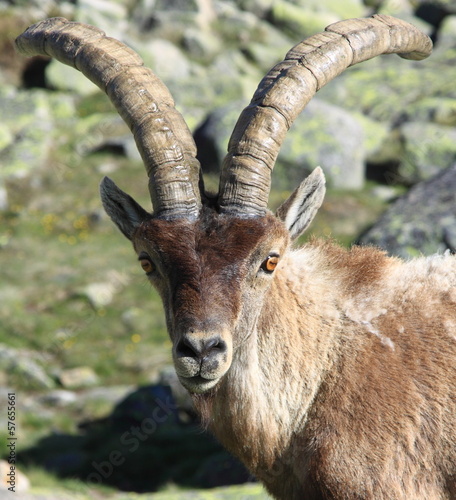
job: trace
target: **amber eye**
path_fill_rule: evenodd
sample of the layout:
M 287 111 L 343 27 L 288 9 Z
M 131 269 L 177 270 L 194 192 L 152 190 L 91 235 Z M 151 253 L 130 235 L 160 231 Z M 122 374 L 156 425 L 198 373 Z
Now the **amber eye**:
M 276 268 L 278 264 L 279 260 L 279 256 L 277 255 L 271 255 L 262 263 L 261 268 L 262 270 L 268 273 L 272 273 Z
M 142 268 L 146 274 L 150 274 L 151 273 L 155 270 L 155 266 L 154 265 L 149 258 L 140 258 L 139 260 Z

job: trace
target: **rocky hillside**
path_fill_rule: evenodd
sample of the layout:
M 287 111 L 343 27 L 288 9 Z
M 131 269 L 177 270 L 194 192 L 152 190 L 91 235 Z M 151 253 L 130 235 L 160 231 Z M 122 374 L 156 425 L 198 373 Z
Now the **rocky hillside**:
M 340 19 L 367 15 L 377 12 L 396 15 L 413 23 L 431 35 L 436 43 L 435 52 L 429 60 L 417 63 L 390 57 L 380 58 L 352 69 L 322 91 L 293 126 L 281 152 L 274 177 L 274 187 L 289 191 L 316 165 L 323 165 L 331 187 L 345 189 L 361 189 L 370 178 L 392 187 L 397 184 L 409 186 L 431 177 L 454 163 L 456 154 L 456 123 L 454 51 L 456 24 L 452 2 L 350 0 L 345 2 L 303 0 L 183 1 L 81 1 L 71 2 L 2 2 L 2 56 L 0 63 L 0 104 L 3 110 L 0 128 L 0 148 L 3 166 L 0 176 L 0 208 L 11 208 L 10 181 L 29 175 L 48 163 L 57 143 L 64 140 L 62 132 L 71 130 L 69 157 L 55 170 L 80 162 L 91 152 L 110 149 L 136 162 L 137 153 L 128 130 L 91 82 L 71 68 L 44 58 L 24 59 L 14 54 L 13 37 L 29 24 L 45 17 L 58 15 L 95 25 L 131 46 L 170 88 L 201 149 L 200 156 L 206 173 L 218 171 L 229 136 L 240 110 L 246 105 L 262 75 L 297 42 Z
M 146 178 L 130 133 L 103 94 L 77 71 L 42 57 L 26 59 L 14 53 L 14 38 L 33 22 L 56 15 L 95 25 L 132 47 L 167 85 L 195 136 L 208 185 L 216 188 L 216 176 L 234 123 L 262 77 L 293 45 L 338 20 L 380 12 L 406 19 L 432 36 L 436 47 L 431 58 L 417 63 L 389 55 L 355 66 L 322 90 L 291 128 L 274 171 L 271 206 L 277 205 L 316 164 L 323 167 L 331 190 L 313 229 L 320 235 L 331 235 L 348 244 L 354 240 L 381 245 L 393 254 L 404 256 L 456 249 L 456 9 L 450 0 L 232 0 L 13 0 L 0 2 L 0 390 L 0 409 L 6 406 L 9 392 L 16 393 L 20 467 L 28 478 L 28 498 L 52 498 L 50 490 L 62 498 L 118 497 L 117 489 L 139 491 L 166 490 L 156 498 L 187 498 L 175 488 L 212 487 L 243 482 L 249 477 L 209 436 L 202 434 L 168 370 L 169 348 L 160 301 L 143 281 L 132 251 L 101 212 L 97 183 L 107 173 L 147 207 Z M 136 452 L 120 448 L 115 439 L 147 418 L 141 386 L 156 404 L 156 391 L 171 391 L 181 409 Z M 266 498 L 258 485 L 247 485 L 245 490 L 218 490 L 190 498 Z M 117 449 L 125 460 L 101 481 L 87 481 L 109 458 Z M 7 415 L 0 410 L 0 456 L 7 458 Z

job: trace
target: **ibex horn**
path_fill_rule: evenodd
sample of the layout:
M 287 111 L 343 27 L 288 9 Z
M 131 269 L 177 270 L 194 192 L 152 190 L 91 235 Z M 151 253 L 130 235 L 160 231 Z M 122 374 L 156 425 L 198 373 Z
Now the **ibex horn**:
M 402 58 L 418 60 L 428 57 L 432 50 L 432 41 L 413 26 L 401 20 L 385 15 L 375 15 L 371 18 L 342 21 L 328 26 L 324 32 L 311 37 L 300 43 L 288 52 L 284 61 L 276 65 L 261 81 L 249 106 L 244 109 L 233 131 L 222 167 L 218 201 L 221 212 L 227 212 L 244 216 L 262 216 L 266 210 L 271 182 L 271 173 L 286 133 L 296 118 L 317 91 L 348 67 L 381 54 L 398 53 Z
M 196 155 L 196 147 L 191 134 L 180 113 L 175 109 L 173 100 L 167 88 L 150 69 L 144 67 L 142 59 L 131 49 L 117 40 L 106 36 L 104 32 L 92 26 L 67 21 L 63 18 L 52 18 L 38 23 L 28 28 L 15 42 L 19 52 L 26 56 L 41 55 L 50 56 L 79 70 L 106 93 L 132 132 L 149 177 L 149 189 L 155 213 L 164 217 L 187 216 L 197 216 L 201 206 L 200 180 L 201 170 Z

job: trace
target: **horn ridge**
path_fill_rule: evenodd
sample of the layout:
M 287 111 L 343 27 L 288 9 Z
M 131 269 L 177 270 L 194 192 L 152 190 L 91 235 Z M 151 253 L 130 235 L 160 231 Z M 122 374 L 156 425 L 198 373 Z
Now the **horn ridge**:
M 200 176 L 200 166 L 196 156 L 196 148 L 192 135 L 180 113 L 174 108 L 174 101 L 166 86 L 151 70 L 145 67 L 141 58 L 136 52 L 116 39 L 106 36 L 103 31 L 93 26 L 68 21 L 63 18 L 50 18 L 30 27 L 16 39 L 16 46 L 19 52 L 27 56 L 40 54 L 50 56 L 80 71 L 107 94 L 113 104 L 132 132 L 149 177 L 149 189 L 155 213 L 164 217 L 185 216 L 197 216 L 201 207 Z
M 375 15 L 369 18 L 352 19 L 335 23 L 327 27 L 324 32 L 312 36 L 294 46 L 286 55 L 285 59 L 273 67 L 261 81 L 250 103 L 242 112 L 234 128 L 223 164 L 220 178 L 218 203 L 220 211 L 245 216 L 261 216 L 266 212 L 271 182 L 271 173 L 286 134 L 291 125 L 317 91 L 350 66 L 383 54 L 397 53 L 404 58 L 420 61 L 432 52 L 432 41 L 424 34 L 407 22 L 385 15 Z

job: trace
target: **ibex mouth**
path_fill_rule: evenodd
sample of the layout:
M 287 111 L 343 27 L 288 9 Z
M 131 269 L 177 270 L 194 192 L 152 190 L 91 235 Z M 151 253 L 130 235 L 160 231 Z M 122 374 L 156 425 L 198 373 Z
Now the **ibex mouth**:
M 191 393 L 198 394 L 202 394 L 207 392 L 215 387 L 219 382 L 221 378 L 211 379 L 207 379 L 199 375 L 192 377 L 187 377 L 189 378 L 179 376 L 179 379 L 182 385 Z

